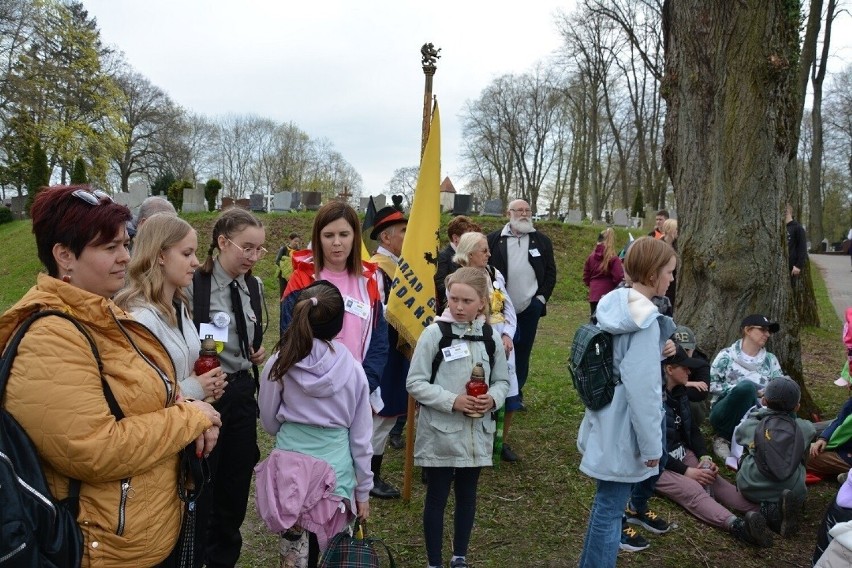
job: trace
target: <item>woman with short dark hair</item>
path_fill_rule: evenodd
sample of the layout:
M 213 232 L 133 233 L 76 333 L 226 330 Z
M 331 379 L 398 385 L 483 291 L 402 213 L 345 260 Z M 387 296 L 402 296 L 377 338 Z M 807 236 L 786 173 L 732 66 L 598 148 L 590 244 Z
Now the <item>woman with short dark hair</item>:
M 126 224 L 132 217 L 127 207 L 114 203 L 107 194 L 84 186 L 59 186 L 41 190 L 30 210 L 39 258 L 48 270 L 26 294 L 0 318 L 0 344 L 5 344 L 28 316 L 40 310 L 58 310 L 73 316 L 88 332 L 99 350 L 100 368 L 89 343 L 72 322 L 49 316 L 34 322 L 21 343 L 9 377 L 4 404 L 34 442 L 52 492 L 57 499 L 66 498 L 70 479 L 81 480 L 78 520 L 84 537 L 83 566 L 171 566 L 181 522 L 181 502 L 178 497 L 178 453 L 195 439 L 198 454 L 209 454 L 217 442 L 220 414 L 205 402 L 181 400 L 174 366 L 162 342 L 110 299 L 124 286 L 129 253 Z M 116 416 L 108 405 L 102 380 L 108 385 L 124 417 Z

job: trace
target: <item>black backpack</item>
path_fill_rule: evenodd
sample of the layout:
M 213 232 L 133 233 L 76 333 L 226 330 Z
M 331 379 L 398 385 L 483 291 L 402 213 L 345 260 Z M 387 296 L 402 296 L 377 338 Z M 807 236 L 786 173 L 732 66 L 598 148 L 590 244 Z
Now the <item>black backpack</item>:
M 590 410 L 599 410 L 610 403 L 614 395 L 615 388 L 620 382 L 620 377 L 613 360 L 613 338 L 611 334 L 602 330 L 598 326 L 588 323 L 581 326 L 575 333 L 572 343 L 572 349 L 568 367 L 575 388 L 583 404 Z
M 482 335 L 467 335 L 461 336 L 453 333 L 451 322 L 439 321 L 437 323 L 441 331 L 442 335 L 438 345 L 438 349 L 433 359 L 430 384 L 434 383 L 439 368 L 441 363 L 444 359 L 442 350 L 452 344 L 453 339 L 464 339 L 470 341 L 479 341 L 484 342 L 489 361 L 490 368 L 493 373 L 496 347 L 491 326 L 487 323 L 483 323 Z
M 58 502 L 51 494 L 34 445 L 24 430 L 4 408 L 0 405 L 0 505 L 0 566 L 14 568 L 44 567 L 49 568 L 79 567 L 81 563 L 83 547 L 83 537 L 77 521 L 79 497 L 81 483 L 77 480 L 70 480 L 68 498 Z M 98 351 L 91 337 L 79 322 L 63 312 L 49 310 L 34 313 L 25 320 L 8 343 L 0 361 L 0 401 L 2 401 L 12 364 L 23 336 L 34 321 L 47 316 L 56 316 L 71 321 L 89 342 L 100 371 L 102 366 Z M 109 388 L 100 374 L 106 395 Z
M 769 414 L 760 420 L 755 431 L 752 451 L 755 463 L 761 474 L 772 481 L 783 481 L 789 478 L 804 461 L 805 442 L 803 433 L 794 418 L 788 414 Z

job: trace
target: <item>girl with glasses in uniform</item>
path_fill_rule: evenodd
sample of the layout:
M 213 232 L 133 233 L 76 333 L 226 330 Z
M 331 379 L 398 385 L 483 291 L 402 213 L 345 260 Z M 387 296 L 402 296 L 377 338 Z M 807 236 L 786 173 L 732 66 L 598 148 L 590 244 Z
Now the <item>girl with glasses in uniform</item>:
M 245 516 L 253 469 L 259 459 L 256 429 L 257 406 L 256 402 L 257 368 L 265 359 L 265 350 L 261 344 L 263 329 L 261 324 L 262 282 L 251 273 L 256 263 L 266 255 L 265 230 L 261 221 L 245 209 L 234 208 L 222 213 L 216 221 L 205 261 L 195 274 L 192 285 L 187 291 L 196 325 L 207 324 L 227 339 L 219 355 L 222 370 L 227 374 L 227 387 L 216 405 L 222 416 L 223 426 L 218 448 L 208 457 L 212 482 L 205 487 L 198 504 L 198 523 L 207 525 L 207 532 L 198 541 L 196 559 L 203 559 L 207 568 L 234 567 L 239 559 L 242 542 L 240 528 Z

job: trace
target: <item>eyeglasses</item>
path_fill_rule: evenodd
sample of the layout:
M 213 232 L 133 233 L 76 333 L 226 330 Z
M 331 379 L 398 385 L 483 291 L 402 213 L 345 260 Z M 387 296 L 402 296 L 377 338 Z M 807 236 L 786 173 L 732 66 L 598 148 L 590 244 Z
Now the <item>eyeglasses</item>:
M 253 256 L 258 260 L 262 259 L 268 252 L 264 247 L 252 248 L 245 248 L 238 245 L 228 238 L 225 239 L 242 252 L 245 259 L 251 260 Z
M 109 203 L 114 201 L 111 196 L 105 192 L 96 189 L 91 191 L 84 189 L 78 189 L 72 192 L 72 195 L 88 203 L 88 204 L 96 206 L 100 204 L 102 199 L 107 199 Z
M 532 212 L 532 210 L 528 208 L 524 209 L 509 209 L 509 211 L 522 214 L 525 215 L 530 215 Z

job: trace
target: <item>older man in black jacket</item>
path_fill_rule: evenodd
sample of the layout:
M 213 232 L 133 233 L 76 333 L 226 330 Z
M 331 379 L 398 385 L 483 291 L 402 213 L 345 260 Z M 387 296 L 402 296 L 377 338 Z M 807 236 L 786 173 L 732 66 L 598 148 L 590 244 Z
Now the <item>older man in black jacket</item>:
M 556 281 L 556 268 L 552 244 L 549 238 L 534 228 L 530 206 L 526 201 L 519 199 L 509 203 L 507 215 L 510 221 L 502 228 L 487 235 L 491 255 L 489 263 L 502 272 L 506 279 L 508 293 L 517 312 L 517 329 L 513 338 L 519 391 L 518 397 L 509 397 L 506 401 L 506 411 L 524 410 L 522 389 L 528 377 L 530 356 L 536 334 L 539 318 L 546 315 L 546 305 L 553 291 Z

